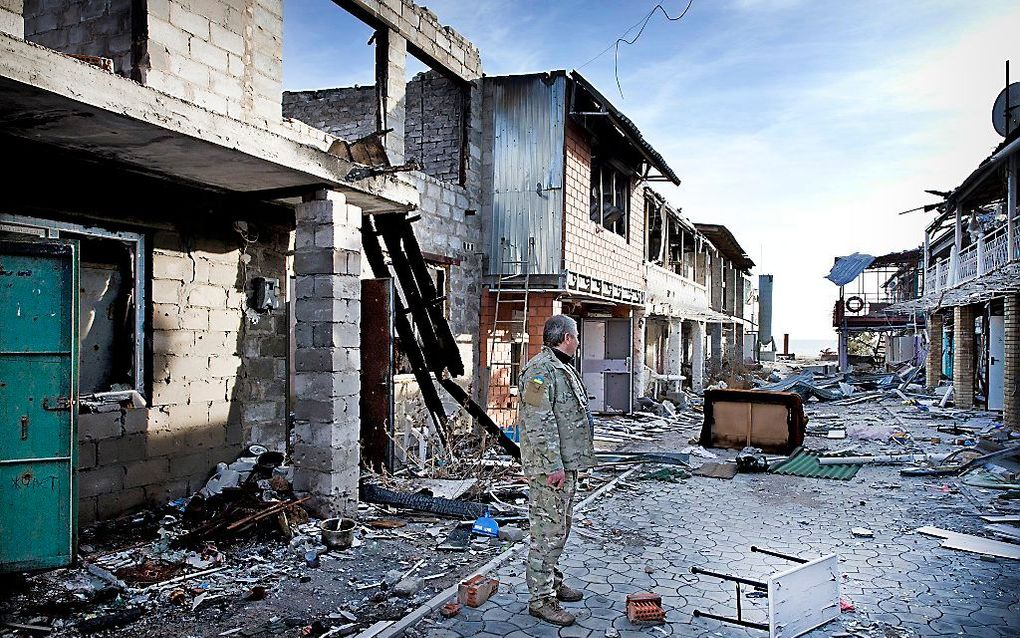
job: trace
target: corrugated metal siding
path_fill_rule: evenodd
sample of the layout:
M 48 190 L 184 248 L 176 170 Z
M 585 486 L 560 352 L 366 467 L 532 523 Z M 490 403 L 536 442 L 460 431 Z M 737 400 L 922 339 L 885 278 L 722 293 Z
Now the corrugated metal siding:
M 837 260 L 832 268 L 826 278 L 838 286 L 843 286 L 849 283 L 855 279 L 875 261 L 875 257 L 865 254 L 855 253 L 851 255 L 843 257 Z
M 529 238 L 534 237 L 535 248 L 531 274 L 559 274 L 562 262 L 564 121 L 566 93 L 566 78 L 556 75 L 550 80 L 537 76 L 496 78 L 492 93 L 493 117 L 493 175 L 492 220 L 489 250 L 489 274 L 522 272 L 519 266 L 502 266 L 507 261 L 524 261 L 528 254 Z

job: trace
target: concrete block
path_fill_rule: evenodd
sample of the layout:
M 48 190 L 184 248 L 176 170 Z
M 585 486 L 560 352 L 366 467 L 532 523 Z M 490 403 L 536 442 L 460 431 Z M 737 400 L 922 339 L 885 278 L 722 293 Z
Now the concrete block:
M 244 41 L 239 32 L 235 32 L 219 24 L 210 24 L 210 39 L 211 43 L 224 50 L 242 57 L 245 53 Z
M 175 304 L 180 304 L 182 296 L 182 290 L 183 282 L 170 280 L 154 280 L 151 286 L 151 298 L 154 304 L 166 303 Z
M 209 312 L 209 330 L 220 332 L 236 332 L 240 329 L 243 320 L 239 311 L 235 310 L 225 310 L 211 309 Z
M 165 458 L 152 458 L 129 463 L 124 466 L 124 488 L 133 488 L 164 481 L 169 477 L 169 460 Z
M 209 309 L 200 307 L 185 307 L 181 313 L 181 327 L 188 330 L 205 331 L 209 330 Z
M 222 287 L 211 285 L 197 285 L 190 288 L 187 297 L 188 304 L 201 307 L 222 309 L 227 307 L 227 291 Z
M 97 441 L 121 436 L 123 430 L 119 413 L 80 414 L 78 418 L 78 432 L 79 440 L 88 441 Z
M 241 358 L 235 355 L 218 355 L 209 358 L 207 370 L 209 376 L 215 378 L 220 377 L 237 376 L 241 370 Z
M 208 42 L 207 38 L 193 37 L 189 40 L 190 51 L 194 60 L 207 66 L 214 71 L 221 71 L 227 68 L 228 61 L 227 52 L 223 49 Z
M 96 466 L 97 452 L 97 443 L 90 441 L 83 441 L 78 444 L 77 466 L 79 470 L 92 468 Z
M 179 0 L 171 0 L 169 9 L 170 23 L 198 37 L 208 41 L 210 37 L 210 31 L 209 20 L 202 15 L 192 12 L 185 8 Z
M 84 498 L 93 497 L 102 494 L 107 494 L 121 490 L 124 486 L 125 468 L 118 465 L 109 467 L 78 471 L 78 487 L 79 497 Z
M 138 433 L 103 440 L 98 442 L 98 452 L 97 465 L 104 466 L 126 463 L 143 459 L 146 455 L 146 438 L 144 434 Z
M 104 519 L 139 508 L 145 504 L 145 491 L 139 487 L 137 487 L 113 493 L 100 495 L 96 498 L 96 513 L 99 520 Z
M 219 402 L 229 400 L 223 379 L 205 379 L 191 381 L 188 385 L 188 393 L 192 401 L 205 402 Z

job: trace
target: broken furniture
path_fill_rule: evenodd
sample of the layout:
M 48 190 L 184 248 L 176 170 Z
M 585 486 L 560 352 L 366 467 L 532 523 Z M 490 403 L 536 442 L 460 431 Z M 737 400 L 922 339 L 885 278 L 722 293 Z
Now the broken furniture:
M 825 624 L 840 615 L 838 555 L 832 554 L 810 560 L 752 546 L 751 551 L 799 563 L 796 567 L 773 574 L 764 582 L 692 567 L 690 572 L 734 582 L 736 589 L 736 617 L 730 617 L 694 610 L 693 617 L 703 617 L 741 626 L 769 631 L 770 638 L 794 638 Z M 742 610 L 741 584 L 752 587 L 756 591 L 767 593 L 768 611 L 768 624 L 744 620 Z
M 805 416 L 801 397 L 795 393 L 782 392 L 716 389 L 706 391 L 704 397 L 704 422 L 699 443 L 704 447 L 718 447 L 730 449 L 742 449 L 748 446 L 754 446 L 768 452 L 788 454 L 803 443 L 807 420 Z

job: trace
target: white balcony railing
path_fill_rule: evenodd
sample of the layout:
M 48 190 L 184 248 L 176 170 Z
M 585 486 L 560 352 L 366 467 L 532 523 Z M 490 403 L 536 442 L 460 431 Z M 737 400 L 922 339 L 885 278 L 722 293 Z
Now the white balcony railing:
M 957 270 L 955 277 L 951 276 L 950 260 L 941 260 L 929 267 L 925 273 L 924 285 L 926 293 L 937 292 L 964 283 L 1001 267 L 1014 260 L 1020 259 L 1020 223 L 1014 230 L 1017 249 L 1013 257 L 1008 254 L 1008 238 L 1006 226 L 1001 226 L 960 252 L 957 262 Z

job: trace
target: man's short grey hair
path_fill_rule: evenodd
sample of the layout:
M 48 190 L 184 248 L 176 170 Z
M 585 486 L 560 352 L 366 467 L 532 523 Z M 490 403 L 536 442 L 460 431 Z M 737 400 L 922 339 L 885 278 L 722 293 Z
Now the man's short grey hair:
M 577 337 L 577 324 L 575 320 L 568 316 L 560 314 L 551 317 L 544 323 L 543 338 L 544 344 L 549 347 L 554 347 L 560 345 L 564 340 L 567 334 L 571 334 Z

